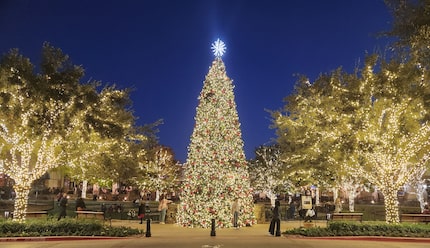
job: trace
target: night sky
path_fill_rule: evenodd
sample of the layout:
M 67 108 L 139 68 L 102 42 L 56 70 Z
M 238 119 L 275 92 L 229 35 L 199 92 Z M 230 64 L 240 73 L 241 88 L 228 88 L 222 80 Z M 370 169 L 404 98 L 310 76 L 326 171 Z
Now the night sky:
M 51 0 L 0 0 L 0 53 L 5 54 L 12 48 L 17 48 L 35 64 L 39 64 L 42 45 L 46 41 L 68 54 L 74 64 L 82 65 L 87 74 L 82 81 L 97 80 L 109 85 L 114 84 L 119 88 L 132 88 L 133 109 L 140 125 L 163 119 L 164 124 L 160 126 L 158 135 L 161 144 L 172 147 L 178 160 L 186 162 L 187 149 L 193 129 L 198 96 L 202 88 L 204 79 L 214 58 L 210 44 L 219 38 L 225 42 L 227 50 L 223 58 L 229 77 L 233 79 L 237 108 L 241 124 L 247 159 L 253 158 L 255 148 L 264 144 L 269 144 L 276 138 L 275 130 L 270 128 L 271 116 L 267 110 L 278 110 L 284 106 L 283 99 L 292 92 L 298 74 L 307 75 L 312 82 L 321 73 L 327 73 L 341 66 L 351 73 L 354 67 L 362 64 L 366 52 L 383 51 L 388 44 L 387 39 L 377 37 L 377 33 L 391 29 L 391 15 L 382 0 L 299 0 L 255 0 L 251 1 L 227 0 L 223 1 L 209 0 L 123 0 L 119 1 L 99 0 L 75 0 L 71 1 Z

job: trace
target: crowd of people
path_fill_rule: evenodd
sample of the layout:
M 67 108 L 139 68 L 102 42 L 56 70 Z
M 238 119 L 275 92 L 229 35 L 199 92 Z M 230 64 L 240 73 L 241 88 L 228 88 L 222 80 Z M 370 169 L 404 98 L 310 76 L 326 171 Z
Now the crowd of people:
M 58 221 L 67 216 L 67 208 L 69 201 L 70 196 L 66 193 L 58 193 L 57 198 L 58 210 Z M 148 201 L 144 201 L 143 199 L 133 201 L 134 205 L 138 206 L 137 217 L 140 220 L 140 224 L 142 224 L 144 220 L 149 218 L 149 214 L 151 211 Z M 172 203 L 172 200 L 167 199 L 166 195 L 161 195 L 158 206 L 157 211 L 160 215 L 158 219 L 160 224 L 165 224 L 167 213 L 168 208 L 168 204 Z M 110 214 L 111 215 L 115 212 L 119 213 L 123 212 L 123 208 L 122 204 L 109 204 L 109 206 L 102 202 L 100 211 L 105 212 L 105 217 Z M 87 209 L 84 199 L 79 195 L 78 195 L 75 202 L 75 211 L 83 211 Z
M 276 200 L 271 209 L 271 219 L 269 227 L 269 234 L 275 236 L 280 236 L 280 228 L 281 220 L 288 220 L 301 219 L 307 222 L 312 222 L 312 220 L 316 219 L 318 214 L 313 198 L 308 195 L 303 195 L 299 200 L 291 198 L 283 208 L 286 211 L 282 213 L 280 200 Z M 149 205 L 150 201 L 140 198 L 133 201 L 134 205 L 138 207 L 137 212 L 137 217 L 142 225 L 143 220 L 150 218 L 151 209 Z M 159 213 L 159 217 L 158 219 L 160 224 L 165 224 L 169 204 L 173 202 L 172 200 L 168 199 L 166 195 L 161 195 L 158 204 L 157 213 Z M 69 197 L 67 193 L 58 193 L 58 207 L 59 211 L 58 216 L 58 221 L 66 217 Z M 240 227 L 238 222 L 241 209 L 240 199 L 236 198 L 231 204 L 232 225 L 235 229 Z M 326 209 L 328 213 L 338 213 L 342 212 L 342 201 L 338 196 L 333 203 L 333 209 Z M 122 205 L 115 204 L 115 210 L 112 204 L 108 208 L 103 202 L 101 205 L 101 209 L 104 213 L 113 212 L 122 212 Z M 87 210 L 84 199 L 78 195 L 75 202 L 75 210 L 78 211 Z M 424 214 L 430 214 L 430 210 L 428 205 L 425 206 L 422 212 Z M 305 202 L 303 197 L 309 197 Z

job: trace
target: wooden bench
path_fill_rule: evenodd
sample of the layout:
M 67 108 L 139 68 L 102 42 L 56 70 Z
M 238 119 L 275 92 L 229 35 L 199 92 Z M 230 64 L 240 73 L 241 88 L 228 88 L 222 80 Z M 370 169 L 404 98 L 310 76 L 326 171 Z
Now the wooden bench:
M 422 223 L 420 222 L 426 223 L 426 224 L 430 222 L 430 214 L 401 214 L 400 219 L 401 222 L 405 222 Z
M 84 218 L 97 219 L 104 220 L 104 212 L 94 211 L 75 211 L 77 220 L 78 219 L 80 218 Z
M 159 221 L 160 216 L 160 212 L 153 210 L 149 213 L 145 213 L 145 215 L 144 219 L 151 219 L 151 221 L 155 221 L 155 222 Z
M 48 213 L 47 211 L 29 211 L 31 212 L 26 212 L 26 217 L 36 217 L 34 218 L 43 217 L 47 217 Z
M 26 219 L 27 218 L 35 218 L 46 217 L 48 216 L 48 212 L 46 211 L 27 211 L 29 212 L 25 212 Z M 7 214 L 6 215 L 7 211 L 5 211 L 5 218 L 13 218 L 13 216 L 14 212 L 10 212 Z
M 363 218 L 363 213 L 333 213 L 331 216 L 331 220 L 334 221 L 358 221 L 362 222 Z

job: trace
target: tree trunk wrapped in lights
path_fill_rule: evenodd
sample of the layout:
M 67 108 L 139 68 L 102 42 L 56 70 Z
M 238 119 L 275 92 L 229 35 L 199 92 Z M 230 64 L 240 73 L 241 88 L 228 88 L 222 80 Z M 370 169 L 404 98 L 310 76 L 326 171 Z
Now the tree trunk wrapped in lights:
M 188 156 L 185 166 L 184 178 L 180 195 L 181 202 L 178 208 L 177 221 L 181 226 L 210 228 L 213 218 L 218 228 L 231 227 L 232 223 L 231 207 L 236 197 L 241 205 L 239 217 L 239 226 L 251 225 L 255 223 L 253 212 L 253 200 L 244 152 L 239 120 L 234 97 L 232 80 L 226 75 L 225 66 L 220 57 L 219 50 L 214 49 L 217 56 L 211 66 L 204 82 L 203 88 L 198 98 L 199 102 L 195 119 L 195 126 L 192 134 L 188 152 Z M 216 45 L 222 45 L 218 39 Z
M 25 220 L 25 214 L 27 210 L 28 200 L 32 182 L 42 176 L 50 168 L 52 168 L 58 165 L 58 158 L 61 151 L 59 148 L 60 143 L 58 138 L 49 140 L 49 136 L 45 131 L 41 141 L 37 142 L 34 140 L 38 137 L 33 136 L 29 136 L 26 132 L 22 132 L 18 130 L 10 130 L 3 126 L 0 130 L 0 137 L 6 145 L 2 149 L 2 153 L 5 158 L 3 161 L 2 171 L 14 179 L 15 183 L 13 187 L 16 194 L 14 205 L 14 211 L 13 220 L 21 222 Z M 4 148 L 9 146 L 9 149 Z
M 398 223 L 400 222 L 399 211 L 398 190 L 399 189 L 394 188 L 390 185 L 388 185 L 382 189 L 381 190 L 381 191 L 384 196 L 385 214 L 387 224 L 388 223 Z
M 31 188 L 31 183 L 32 182 L 28 181 L 27 185 L 21 184 L 15 184 L 13 188 L 16 194 L 14 204 L 14 209 L 13 220 L 21 222 L 25 220 L 27 209 L 28 204 L 28 200 Z M 17 177 L 16 180 L 20 180 Z

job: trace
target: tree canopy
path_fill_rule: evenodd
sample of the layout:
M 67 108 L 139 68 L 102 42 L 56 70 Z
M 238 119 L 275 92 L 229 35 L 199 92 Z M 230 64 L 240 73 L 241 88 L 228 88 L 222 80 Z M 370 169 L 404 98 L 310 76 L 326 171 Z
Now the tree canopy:
M 101 164 L 108 170 L 127 174 L 124 164 L 128 165 L 133 149 L 128 149 L 131 143 L 153 142 L 153 137 L 154 130 L 143 129 L 135 126 L 135 118 L 130 108 L 129 90 L 118 90 L 113 85 L 99 89 L 99 82 L 80 83 L 84 73 L 83 67 L 74 65 L 69 58 L 59 49 L 45 43 L 42 49 L 42 57 L 39 71 L 35 70 L 35 66 L 16 49 L 12 49 L 9 53 L 3 56 L 0 62 L 0 138 L 1 157 L 0 162 L 0 170 L 15 180 L 14 189 L 16 193 L 14 219 L 21 221 L 25 219 L 28 195 L 32 182 L 40 177 L 50 169 L 60 166 L 66 166 L 79 169 L 83 174 L 88 173 Z M 110 163 L 106 162 L 106 157 L 111 157 Z M 116 159 L 111 158 L 116 155 Z
M 369 182 L 380 190 L 385 197 L 386 221 L 393 224 L 399 221 L 397 191 L 407 183 L 413 183 L 420 178 L 428 168 L 430 128 L 429 119 L 429 58 L 430 46 L 429 17 L 430 1 L 408 1 L 387 1 L 387 5 L 393 10 L 395 20 L 392 31 L 385 33 L 400 38 L 394 47 L 396 52 L 388 56 L 368 55 L 363 66 L 350 73 L 340 69 L 322 75 L 312 83 L 305 77 L 301 77 L 296 85 L 295 92 L 286 98 L 286 103 L 283 110 L 272 112 L 273 119 L 282 153 L 282 159 L 287 166 L 285 172 L 290 173 L 294 172 L 296 176 L 310 178 L 310 182 L 321 184 L 329 182 L 339 185 L 343 185 L 342 181 L 360 183 Z

